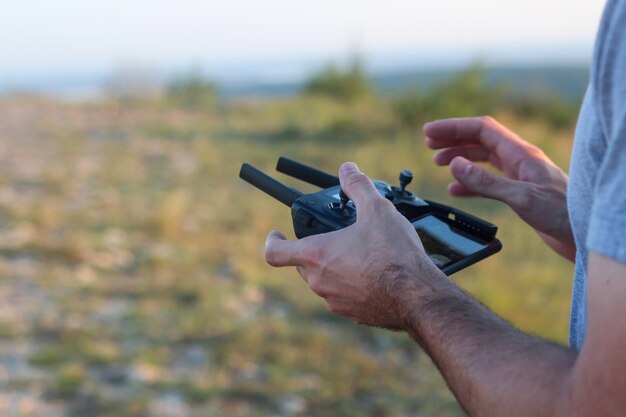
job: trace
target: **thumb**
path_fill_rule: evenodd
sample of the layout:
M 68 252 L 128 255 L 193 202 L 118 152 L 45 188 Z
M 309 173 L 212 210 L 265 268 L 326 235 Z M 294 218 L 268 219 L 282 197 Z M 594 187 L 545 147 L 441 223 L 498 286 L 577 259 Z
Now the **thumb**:
M 357 207 L 359 209 L 365 208 L 371 204 L 375 199 L 382 198 L 369 178 L 358 169 L 357 165 L 351 162 L 346 162 L 340 167 L 339 174 L 341 188 Z
M 450 164 L 452 174 L 459 183 L 466 189 L 475 194 L 505 202 L 510 205 L 513 201 L 516 194 L 523 193 L 523 184 L 517 181 L 497 175 L 481 167 L 462 157 L 455 157 Z

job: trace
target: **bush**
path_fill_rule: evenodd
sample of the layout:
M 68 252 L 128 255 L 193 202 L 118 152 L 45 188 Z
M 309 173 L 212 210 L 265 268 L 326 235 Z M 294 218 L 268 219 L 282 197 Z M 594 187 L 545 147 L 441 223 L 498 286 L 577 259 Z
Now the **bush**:
M 216 104 L 217 88 L 215 84 L 205 79 L 200 70 L 192 70 L 186 74 L 180 75 L 175 77 L 168 83 L 166 93 L 168 100 L 179 106 L 187 109 L 198 110 L 211 108 Z
M 505 90 L 502 86 L 490 86 L 486 84 L 484 75 L 485 71 L 481 66 L 475 66 L 445 81 L 435 85 L 427 91 L 413 90 L 397 98 L 393 103 L 394 114 L 404 126 L 415 127 L 427 120 L 439 118 L 473 116 L 492 113 L 503 99 Z
M 346 102 L 353 101 L 367 97 L 371 95 L 373 90 L 365 74 L 362 61 L 358 56 L 354 56 L 346 69 L 342 68 L 334 63 L 330 63 L 318 73 L 313 75 L 305 85 L 304 90 L 304 94 L 309 95 L 317 95 L 329 97 L 337 100 Z
M 563 129 L 573 126 L 577 120 L 579 101 L 572 102 L 555 95 L 523 92 L 513 93 L 514 89 L 502 84 L 489 84 L 486 80 L 484 69 L 479 66 L 475 66 L 443 82 L 436 84 L 428 90 L 414 90 L 398 97 L 392 102 L 393 112 L 399 122 L 404 126 L 414 128 L 429 120 L 451 117 L 470 117 L 507 111 L 522 119 L 540 119 L 553 129 Z
M 537 95 L 524 97 L 512 98 L 505 105 L 512 110 L 512 112 L 523 119 L 536 119 L 544 121 L 550 127 L 556 129 L 564 129 L 575 125 L 578 116 L 579 102 L 569 102 L 561 98 L 554 96 L 544 97 Z

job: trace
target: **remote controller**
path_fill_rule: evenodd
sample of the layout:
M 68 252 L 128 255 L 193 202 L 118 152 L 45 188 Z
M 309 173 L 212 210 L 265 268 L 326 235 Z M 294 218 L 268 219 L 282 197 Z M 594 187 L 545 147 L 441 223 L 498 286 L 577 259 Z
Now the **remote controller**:
M 497 226 L 470 214 L 449 206 L 420 198 L 406 189 L 413 179 L 412 172 L 403 169 L 399 177 L 399 185 L 393 186 L 380 180 L 372 180 L 378 192 L 393 203 L 397 210 L 413 224 L 431 260 L 448 276 L 499 251 L 502 246 L 496 236 Z M 357 209 L 340 188 L 338 177 L 281 156 L 277 164 L 277 171 L 322 188 L 322 191 L 306 194 L 285 185 L 245 162 L 240 169 L 240 178 L 253 185 L 291 208 L 292 219 L 296 237 L 303 238 L 308 236 L 342 229 L 356 222 Z

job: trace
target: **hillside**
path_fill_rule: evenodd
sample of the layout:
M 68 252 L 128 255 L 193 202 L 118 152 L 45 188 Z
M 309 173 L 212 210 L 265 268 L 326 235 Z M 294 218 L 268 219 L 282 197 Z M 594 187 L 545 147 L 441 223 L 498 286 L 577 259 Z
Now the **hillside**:
M 540 66 L 531 66 L 488 67 L 484 69 L 486 82 L 491 85 L 503 85 L 510 89 L 511 93 L 520 96 L 555 96 L 571 101 L 577 101 L 582 97 L 588 82 L 589 71 L 585 66 Z M 417 70 L 393 71 L 367 75 L 377 91 L 384 95 L 400 93 L 413 89 L 427 90 L 436 84 L 442 83 L 458 74 L 459 70 L 449 68 L 438 70 Z M 292 96 L 298 93 L 302 88 L 302 82 L 274 83 L 265 83 L 261 82 L 251 83 L 242 82 L 237 84 L 224 83 L 220 87 L 220 92 L 224 97 L 233 98 L 245 96 L 270 97 Z
M 545 249 L 539 238 L 502 204 L 485 200 L 456 200 L 447 195 L 448 169 L 435 167 L 418 128 L 421 121 L 455 114 L 457 108 L 476 114 L 478 102 L 463 103 L 453 90 L 439 108 L 427 108 L 411 126 L 400 121 L 392 102 L 373 97 L 345 104 L 325 97 L 293 97 L 259 101 L 185 102 L 168 98 L 103 100 L 90 103 L 71 103 L 39 98 L 12 97 L 0 100 L 0 272 L 0 348 L 4 373 L 0 379 L 0 413 L 5 416 L 221 416 L 304 416 L 313 417 L 400 416 L 459 417 L 463 415 L 432 363 L 406 335 L 360 326 L 327 313 L 323 302 L 309 291 L 293 269 L 271 269 L 262 257 L 264 239 L 270 229 L 280 229 L 292 237 L 289 210 L 237 178 L 239 167 L 244 160 L 272 173 L 277 156 L 286 155 L 332 172 L 345 160 L 354 160 L 370 176 L 395 183 L 400 169 L 412 169 L 415 177 L 410 189 L 423 197 L 457 206 L 498 224 L 504 251 L 454 276 L 454 280 L 516 326 L 562 342 L 566 340 L 572 265 Z M 494 115 L 565 167 L 568 162 L 574 124 L 552 125 L 541 118 L 516 113 L 515 107 L 493 102 Z M 287 183 L 310 190 L 289 179 Z

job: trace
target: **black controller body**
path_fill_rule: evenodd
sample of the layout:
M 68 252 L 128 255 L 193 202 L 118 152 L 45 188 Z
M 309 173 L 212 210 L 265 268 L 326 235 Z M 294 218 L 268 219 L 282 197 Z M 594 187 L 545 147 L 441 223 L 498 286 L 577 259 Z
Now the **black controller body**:
M 331 187 L 311 194 L 304 195 L 295 201 L 292 207 L 292 216 L 295 234 L 298 238 L 338 230 L 353 224 L 356 220 L 356 208 L 352 202 L 342 204 L 340 194 L 341 190 L 339 185 Z M 430 205 L 425 201 L 420 199 L 408 191 L 401 192 L 388 184 L 381 181 L 373 180 L 375 187 L 382 196 L 390 200 L 403 215 L 409 219 L 418 217 L 430 211 Z
M 433 260 L 445 273 L 449 275 L 501 250 L 501 242 L 496 238 L 497 226 L 470 214 L 446 205 L 422 199 L 405 189 L 411 177 L 406 177 L 408 171 L 402 171 L 400 186 L 393 186 L 382 181 L 373 180 L 376 189 L 382 196 L 392 202 L 398 211 L 414 225 L 427 251 Z M 349 226 L 356 222 L 357 209 L 341 190 L 338 177 L 331 175 L 283 157 L 279 159 L 277 170 L 323 188 L 322 190 L 309 194 L 304 194 L 280 183 L 248 164 L 242 164 L 240 177 L 291 207 L 291 213 L 295 235 L 299 238 L 339 230 Z M 450 247 L 459 246 L 455 250 Z

